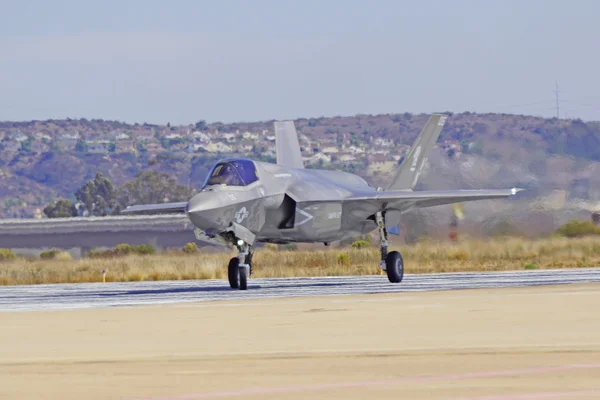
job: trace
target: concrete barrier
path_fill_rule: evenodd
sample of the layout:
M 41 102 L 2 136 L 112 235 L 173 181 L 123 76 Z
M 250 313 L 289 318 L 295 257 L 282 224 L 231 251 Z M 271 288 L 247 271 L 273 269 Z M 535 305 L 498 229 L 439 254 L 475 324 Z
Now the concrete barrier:
M 68 249 L 77 248 L 90 249 L 96 247 L 111 247 L 120 243 L 139 244 L 149 244 L 159 247 L 177 247 L 182 246 L 189 242 L 195 242 L 200 246 L 206 246 L 211 244 L 196 241 L 193 231 L 193 225 L 185 215 L 157 215 L 155 216 L 127 216 L 85 217 L 44 219 L 12 219 L 0 220 L 0 248 L 41 249 L 47 248 Z

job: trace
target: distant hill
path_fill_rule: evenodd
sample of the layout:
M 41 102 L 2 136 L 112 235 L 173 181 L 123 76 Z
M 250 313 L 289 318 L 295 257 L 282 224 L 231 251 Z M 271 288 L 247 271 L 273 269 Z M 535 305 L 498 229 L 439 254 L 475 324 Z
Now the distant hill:
M 182 184 L 197 187 L 201 185 L 210 166 L 221 157 L 242 156 L 271 161 L 275 160 L 273 121 L 243 122 L 230 124 L 198 122 L 193 125 L 172 125 L 131 124 L 115 121 L 76 119 L 0 123 L 0 217 L 33 217 L 50 202 L 60 197 L 72 198 L 76 189 L 100 171 L 118 186 L 131 179 L 142 169 L 151 168 L 171 174 Z M 477 114 L 467 112 L 450 115 L 430 160 L 428 171 L 422 177 L 419 188 L 493 188 L 518 186 L 527 188 L 527 197 L 559 209 L 575 204 L 584 209 L 593 208 L 600 200 L 600 122 L 593 122 L 503 114 Z M 306 163 L 310 167 L 342 169 L 359 174 L 375 184 L 384 185 L 430 115 L 400 114 L 342 116 L 327 118 L 303 118 L 295 121 Z

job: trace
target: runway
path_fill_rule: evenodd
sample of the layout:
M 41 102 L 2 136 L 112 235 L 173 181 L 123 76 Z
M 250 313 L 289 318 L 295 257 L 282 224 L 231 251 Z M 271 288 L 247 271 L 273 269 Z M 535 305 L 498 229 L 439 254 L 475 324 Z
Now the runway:
M 0 287 L 0 308 L 5 311 L 32 310 L 28 312 L 0 312 L 0 399 L 181 400 L 242 398 L 271 400 L 338 399 L 492 400 L 597 399 L 600 395 L 600 313 L 600 269 L 574 270 L 548 270 L 471 274 L 407 275 L 401 284 L 390 284 L 385 276 L 253 280 L 249 291 L 230 290 L 226 281 L 183 281 Z
M 600 282 L 600 268 L 537 270 L 476 273 L 405 274 L 403 282 L 396 284 L 390 283 L 385 275 L 379 276 L 250 279 L 247 291 L 231 290 L 226 280 L 170 281 L 113 283 L 66 284 L 19 286 L 6 286 L 0 288 L 0 312 L 21 311 L 62 310 L 120 306 L 151 305 L 175 303 L 251 299 L 267 299 L 318 296 L 372 294 L 404 292 L 441 291 L 464 289 L 515 287 Z

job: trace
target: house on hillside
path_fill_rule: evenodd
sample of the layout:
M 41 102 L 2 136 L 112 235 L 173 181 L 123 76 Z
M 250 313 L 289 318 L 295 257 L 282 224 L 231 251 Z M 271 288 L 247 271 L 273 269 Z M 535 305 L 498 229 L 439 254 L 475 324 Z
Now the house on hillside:
M 342 162 L 348 162 L 355 161 L 357 157 L 350 153 L 342 153 L 344 154 L 339 154 L 339 160 Z
M 135 148 L 133 140 L 119 140 L 115 142 L 115 152 L 118 153 L 130 153 L 135 151 Z
M 117 142 L 120 141 L 130 141 L 132 140 L 130 136 L 130 135 L 121 132 L 112 138 Z
M 376 138 L 373 142 L 373 144 L 374 146 L 383 147 L 393 148 L 394 146 L 394 141 L 390 139 L 380 138 Z
M 219 139 L 224 140 L 230 143 L 234 142 L 236 138 L 236 134 L 234 133 L 224 133 L 220 135 L 219 134 Z
M 154 142 L 157 140 L 156 139 L 153 132 L 149 131 L 141 131 L 143 132 L 138 132 L 133 135 L 134 137 L 134 141 L 139 142 Z
M 49 135 L 45 133 L 41 132 L 37 132 L 33 134 L 34 139 L 42 141 L 50 142 L 52 139 L 53 138 Z
M 372 175 L 376 173 L 389 173 L 394 169 L 398 162 L 389 160 L 385 155 L 381 154 L 377 154 L 368 158 L 369 163 L 367 171 L 367 175 Z
M 196 131 L 192 133 L 191 136 L 193 140 L 198 141 L 202 143 L 209 143 L 211 140 L 209 134 L 203 132 L 197 131 Z
M 339 149 L 335 146 L 325 146 L 321 151 L 322 153 L 329 154 L 335 154 L 339 153 Z
M 348 147 L 347 151 L 354 154 L 359 154 L 366 153 L 364 152 L 366 151 L 361 148 L 353 145 Z
M 200 145 L 199 148 L 201 148 L 208 152 L 212 153 L 223 152 L 232 152 L 233 148 L 221 142 L 216 142 L 212 143 L 212 142 L 205 145 Z
M 313 156 L 305 158 L 305 160 L 312 164 L 320 162 L 322 160 L 323 163 L 327 164 L 331 163 L 331 156 L 328 155 L 323 153 L 317 153 L 313 155 Z
M 9 136 L 10 139 L 20 143 L 26 141 L 28 138 L 29 137 L 21 132 L 17 132 L 10 135 Z
M 175 139 L 179 139 L 183 137 L 181 134 L 177 133 L 170 133 L 164 136 L 167 139 L 171 140 Z
M 107 140 L 100 140 L 96 141 L 88 141 L 87 144 L 88 149 L 88 153 L 95 154 L 104 154 L 108 153 L 109 150 L 109 146 L 111 142 Z
M 248 131 L 247 131 L 242 134 L 243 138 L 247 140 L 258 140 L 260 136 L 259 135 L 258 133 L 252 133 Z

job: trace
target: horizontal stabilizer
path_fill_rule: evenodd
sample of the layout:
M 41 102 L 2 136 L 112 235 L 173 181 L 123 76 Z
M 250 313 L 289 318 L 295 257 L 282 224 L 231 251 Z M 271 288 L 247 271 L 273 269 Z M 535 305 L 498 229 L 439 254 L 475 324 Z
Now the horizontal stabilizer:
M 295 126 L 293 121 L 274 121 L 274 127 L 276 138 L 276 158 L 277 164 L 291 168 L 305 168 L 302 160 L 301 151 Z
M 407 154 L 399 168 L 397 170 L 387 190 L 411 190 L 415 187 L 419 177 L 430 153 L 438 139 L 447 118 L 447 116 L 442 114 L 434 114 L 429 119 L 421 131 L 414 144 Z
M 147 204 L 129 206 L 120 212 L 123 214 L 129 214 L 133 215 L 148 214 L 172 214 L 185 213 L 186 211 L 187 202 L 175 202 L 171 203 Z

